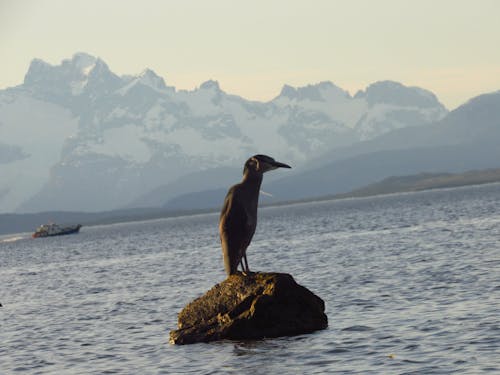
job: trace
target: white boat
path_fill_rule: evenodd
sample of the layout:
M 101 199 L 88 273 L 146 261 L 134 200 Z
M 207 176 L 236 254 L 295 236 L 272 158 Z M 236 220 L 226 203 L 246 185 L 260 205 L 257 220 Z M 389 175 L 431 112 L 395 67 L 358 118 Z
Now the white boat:
M 63 235 L 78 233 L 82 225 L 79 224 L 75 225 L 61 226 L 54 223 L 40 225 L 32 235 L 33 239 L 34 238 Z

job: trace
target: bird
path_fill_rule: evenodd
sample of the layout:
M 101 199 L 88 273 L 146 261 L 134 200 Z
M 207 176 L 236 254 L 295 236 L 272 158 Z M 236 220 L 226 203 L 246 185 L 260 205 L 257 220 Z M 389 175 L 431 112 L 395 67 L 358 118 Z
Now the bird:
M 244 275 L 250 274 L 246 255 L 246 251 L 251 241 L 256 229 L 257 221 L 257 213 L 259 194 L 264 173 L 279 168 L 291 168 L 289 165 L 276 161 L 272 157 L 260 154 L 258 154 L 249 158 L 244 165 L 242 181 L 229 189 L 224 201 L 219 220 L 219 231 L 222 249 L 225 270 L 228 276 L 236 273 L 239 263 Z

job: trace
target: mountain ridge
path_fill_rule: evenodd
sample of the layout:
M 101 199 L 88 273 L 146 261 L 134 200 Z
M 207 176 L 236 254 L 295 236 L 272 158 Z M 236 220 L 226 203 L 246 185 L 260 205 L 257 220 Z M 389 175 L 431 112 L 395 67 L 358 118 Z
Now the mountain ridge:
M 192 91 L 178 90 L 148 68 L 136 76 L 117 76 L 103 60 L 85 53 L 78 53 L 54 66 L 36 58 L 31 63 L 23 84 L 0 91 L 0 152 L 2 156 L 0 190 L 0 212 L 34 212 L 52 209 L 100 211 L 125 207 L 150 191 L 172 183 L 186 175 L 218 167 L 239 168 L 250 154 L 267 153 L 298 166 L 330 150 L 348 146 L 400 128 L 429 124 L 444 117 L 448 111 L 431 93 L 422 96 L 434 99 L 433 106 L 422 105 L 421 97 L 425 90 L 388 82 L 377 83 L 378 95 L 371 104 L 363 97 L 356 98 L 329 81 L 297 88 L 285 85 L 280 95 L 268 102 L 250 101 L 223 91 L 216 80 L 208 80 Z M 402 104 L 395 103 L 390 90 L 406 93 L 407 101 Z M 45 154 L 37 139 L 44 139 Z M 192 186 L 184 188 L 195 192 L 200 187 Z M 19 155 L 29 155 L 21 161 Z
M 308 162 L 277 179 L 273 180 L 274 175 L 264 181 L 264 190 L 277 193 L 271 200 L 275 202 L 300 199 L 304 197 L 344 193 L 392 175 L 401 175 L 432 171 L 437 172 L 459 172 L 469 169 L 494 168 L 500 157 L 500 92 L 477 96 L 451 112 L 438 122 L 423 126 L 398 129 L 367 141 L 359 142 L 348 147 L 334 150 Z M 192 207 L 195 201 L 201 208 L 213 205 L 224 196 L 224 188 L 221 187 L 216 194 L 212 191 L 181 194 L 169 202 L 170 197 L 165 196 L 167 203 L 156 202 L 167 207 Z

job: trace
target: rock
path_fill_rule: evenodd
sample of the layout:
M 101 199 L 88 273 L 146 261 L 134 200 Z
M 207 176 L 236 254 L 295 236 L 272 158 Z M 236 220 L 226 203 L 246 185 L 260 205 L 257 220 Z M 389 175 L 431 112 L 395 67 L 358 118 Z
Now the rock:
M 328 324 L 327 317 L 324 312 L 325 307 L 324 301 L 306 288 L 297 284 L 291 275 L 282 273 L 253 273 L 247 276 L 239 273 L 229 277 L 221 283 L 216 285 L 204 295 L 189 303 L 178 315 L 178 329 L 170 332 L 170 342 L 174 344 L 189 344 L 199 342 L 206 342 L 224 339 L 260 339 L 268 337 L 288 336 L 307 333 L 326 328 Z

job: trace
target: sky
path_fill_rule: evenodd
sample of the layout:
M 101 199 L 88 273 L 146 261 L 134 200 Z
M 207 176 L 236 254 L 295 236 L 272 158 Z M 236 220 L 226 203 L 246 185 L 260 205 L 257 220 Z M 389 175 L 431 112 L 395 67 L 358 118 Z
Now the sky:
M 382 80 L 394 80 L 409 86 L 418 86 L 433 91 L 447 108 L 453 109 L 479 94 L 500 90 L 500 0 L 330 0 L 197 0 L 0 0 L 0 89 L 21 84 L 32 58 L 40 58 L 55 65 L 77 52 L 85 52 L 103 59 L 114 73 L 121 74 L 137 74 L 149 67 L 165 79 L 168 85 L 191 90 L 210 79 L 217 80 L 224 91 L 254 100 L 267 101 L 278 95 L 283 85 L 302 86 L 329 80 L 353 94 L 372 83 Z

